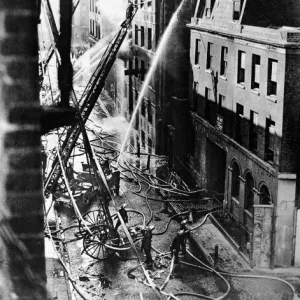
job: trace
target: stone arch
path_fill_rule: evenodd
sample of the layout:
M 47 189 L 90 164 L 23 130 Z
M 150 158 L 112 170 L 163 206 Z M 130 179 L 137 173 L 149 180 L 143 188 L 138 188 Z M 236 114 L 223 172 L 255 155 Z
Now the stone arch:
M 253 213 L 254 197 L 254 193 L 253 189 L 255 186 L 255 181 L 253 176 L 250 170 L 246 170 L 244 178 L 245 182 L 245 189 L 244 204 L 244 208 L 252 213 Z
M 241 169 L 237 160 L 234 159 L 231 163 L 232 173 L 231 191 L 231 196 L 239 200 L 240 192 L 240 183 Z
M 260 198 L 260 204 L 265 205 L 271 205 L 272 203 L 272 198 L 270 190 L 265 182 L 261 182 L 259 186 Z

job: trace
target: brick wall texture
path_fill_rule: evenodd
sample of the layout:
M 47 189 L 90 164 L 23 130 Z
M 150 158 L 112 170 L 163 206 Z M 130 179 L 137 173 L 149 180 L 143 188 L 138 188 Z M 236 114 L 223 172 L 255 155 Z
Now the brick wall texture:
M 38 67 L 38 38 L 37 34 L 38 16 L 37 1 L 21 0 L 1 0 L 0 5 L 0 153 L 1 158 L 0 179 L 0 244 L 6 247 L 0 247 L 0 299 L 46 299 L 45 285 L 46 279 L 45 274 L 43 204 L 40 141 L 40 108 L 37 83 Z

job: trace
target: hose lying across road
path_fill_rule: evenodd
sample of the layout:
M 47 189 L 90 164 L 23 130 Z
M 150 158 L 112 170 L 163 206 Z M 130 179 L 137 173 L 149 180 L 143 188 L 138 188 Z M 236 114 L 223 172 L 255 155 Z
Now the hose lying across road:
M 174 299 L 179 300 L 179 296 L 194 296 L 202 299 L 221 300 L 227 297 L 230 292 L 231 287 L 225 276 L 232 277 L 251 278 L 277 280 L 289 286 L 295 295 L 295 289 L 291 284 L 282 279 L 274 277 L 257 275 L 243 275 L 229 273 L 212 268 L 204 263 L 189 251 L 186 252 L 197 261 L 197 265 L 182 261 L 181 263 L 186 266 L 205 270 L 213 273 L 224 281 L 227 287 L 225 292 L 220 296 L 216 298 L 196 293 L 182 292 L 173 294 L 165 292 L 164 290 L 171 279 L 171 276 L 174 269 L 174 256 L 170 258 L 170 252 L 162 253 L 157 249 L 152 247 L 154 251 L 158 253 L 158 257 L 168 256 L 170 259 L 168 274 L 163 284 L 159 287 L 155 284 L 148 271 L 144 267 L 135 245 L 137 241 L 133 241 L 123 220 L 120 215 L 113 197 L 108 186 L 105 176 L 92 146 L 90 143 L 93 157 L 97 165 L 97 168 L 109 193 L 117 215 L 121 222 L 122 227 L 130 243 L 130 247 L 124 248 L 120 248 L 102 244 L 109 249 L 120 251 L 125 251 L 131 248 L 135 251 L 139 264 L 128 271 L 128 277 L 135 280 L 137 285 L 139 281 L 147 286 L 151 287 L 157 299 L 161 299 L 161 295 L 167 296 L 170 299 Z M 147 222 L 144 214 L 140 213 L 143 217 L 143 225 L 148 225 L 152 222 L 154 214 L 151 208 L 149 201 L 167 202 L 193 202 L 196 200 L 186 199 L 204 190 L 191 191 L 186 187 L 181 189 L 151 174 L 145 170 L 141 170 L 136 167 L 125 159 L 124 164 L 119 164 L 123 178 L 136 182 L 139 190 L 131 192 L 145 199 L 150 215 Z M 59 152 L 57 147 L 57 152 L 63 175 L 74 209 L 79 219 L 89 234 L 93 234 L 80 213 L 72 194 Z M 181 196 L 185 199 L 173 200 L 161 200 L 149 197 L 150 189 L 158 190 L 162 190 L 172 195 Z M 179 216 L 188 214 L 190 211 L 185 211 L 169 218 L 168 222 L 165 227 L 161 232 L 153 232 L 153 235 L 162 235 L 166 233 L 172 220 Z M 132 272 L 140 267 L 147 281 L 142 280 L 135 277 Z M 195 230 L 204 224 L 211 213 L 208 213 L 197 226 L 189 228 L 188 231 Z M 75 283 L 71 277 L 68 268 L 62 263 L 73 286 Z M 73 287 L 80 295 L 84 299 L 86 299 L 85 295 L 75 286 Z M 146 186 L 146 194 L 141 196 L 142 184 Z M 47 225 L 51 241 L 54 242 L 48 225 Z M 75 226 L 71 226 L 60 231 L 61 232 L 65 231 Z M 142 294 L 140 290 L 140 297 L 142 300 Z M 134 210 L 128 210 L 128 211 L 138 212 Z

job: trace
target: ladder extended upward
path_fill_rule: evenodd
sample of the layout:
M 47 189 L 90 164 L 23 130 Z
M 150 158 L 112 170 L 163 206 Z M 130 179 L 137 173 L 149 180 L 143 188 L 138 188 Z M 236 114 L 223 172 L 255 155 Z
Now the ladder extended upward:
M 116 59 L 117 54 L 124 40 L 128 30 L 135 15 L 138 7 L 134 7 L 131 14 L 127 14 L 125 21 L 121 25 L 117 33 L 107 47 L 99 63 L 89 81 L 79 102 L 79 107 L 81 116 L 84 123 L 87 121 L 105 84 L 105 81 Z M 68 129 L 64 137 L 61 148 L 61 157 L 65 165 L 67 162 L 75 146 L 81 131 L 80 125 L 77 123 Z M 44 188 L 49 191 L 54 192 L 58 181 L 61 175 L 61 171 L 57 155 L 55 156 L 51 170 L 46 180 Z M 76 101 L 75 93 L 72 90 L 71 95 L 73 102 Z

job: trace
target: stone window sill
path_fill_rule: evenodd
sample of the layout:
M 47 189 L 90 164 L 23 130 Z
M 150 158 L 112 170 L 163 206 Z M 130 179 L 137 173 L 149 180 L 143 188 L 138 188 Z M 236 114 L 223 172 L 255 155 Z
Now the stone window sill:
M 200 69 L 200 65 L 198 64 L 193 66 L 195 67 L 194 68 Z
M 260 95 L 260 91 L 258 90 L 252 89 L 250 90 L 251 92 L 252 93 L 259 96 Z
M 238 206 L 239 206 L 239 200 L 232 196 L 231 198 L 234 203 Z
M 227 77 L 223 75 L 218 76 L 221 77 L 219 78 L 225 81 L 227 81 Z
M 246 215 L 250 217 L 251 218 L 253 218 L 253 214 L 249 211 L 246 209 L 244 211 Z
M 245 89 L 245 85 L 240 83 L 237 83 L 237 87 L 243 89 Z
M 206 69 L 205 72 L 212 74 L 213 72 L 213 70 L 211 69 Z
M 276 96 L 273 96 L 270 95 L 266 96 L 266 99 L 274 103 L 278 103 L 277 102 Z

